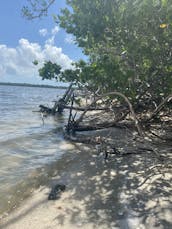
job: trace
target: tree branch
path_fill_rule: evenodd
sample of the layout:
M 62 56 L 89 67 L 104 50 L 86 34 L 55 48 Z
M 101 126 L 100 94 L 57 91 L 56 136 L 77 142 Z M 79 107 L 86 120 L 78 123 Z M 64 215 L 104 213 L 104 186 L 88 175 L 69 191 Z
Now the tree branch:
M 140 136 L 143 136 L 143 133 L 140 126 L 137 118 L 132 105 L 127 97 L 123 94 L 119 92 L 109 92 L 111 93 L 107 93 L 102 95 L 95 99 L 95 101 L 94 101 L 88 106 L 87 106 L 85 110 L 81 115 L 76 121 L 76 125 L 78 125 L 83 119 L 85 115 L 89 109 L 91 107 L 99 100 L 104 97 L 114 95 L 120 96 L 121 97 L 125 100 L 129 107 L 129 109 L 133 117 L 135 124 L 135 125 Z
M 23 16 L 27 18 L 28 20 L 32 20 L 37 18 L 41 18 L 42 16 L 46 16 L 49 8 L 50 8 L 50 6 L 56 1 L 54 0 L 49 0 L 48 3 L 46 1 L 46 5 L 44 1 L 41 6 L 41 3 L 40 2 L 36 0 L 34 0 L 34 3 L 32 0 L 28 0 L 29 4 L 30 2 L 31 7 L 29 8 L 28 6 L 24 6 L 22 9 Z M 38 5 L 39 3 L 40 3 L 40 5 Z
M 154 111 L 151 115 L 147 121 L 149 121 L 153 119 L 154 117 L 155 119 L 155 117 L 162 109 L 165 104 L 166 103 L 170 101 L 171 99 L 172 101 L 172 94 L 171 94 L 167 96 L 159 105 Z

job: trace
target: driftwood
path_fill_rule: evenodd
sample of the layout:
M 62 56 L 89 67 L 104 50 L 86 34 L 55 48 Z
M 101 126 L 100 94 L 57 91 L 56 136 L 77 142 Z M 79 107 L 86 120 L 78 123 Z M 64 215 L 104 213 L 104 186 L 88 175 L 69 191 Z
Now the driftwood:
M 138 113 L 138 116 L 136 116 L 135 110 L 134 111 L 133 106 L 127 97 L 123 94 L 119 92 L 112 92 L 100 95 L 96 98 L 88 106 L 84 107 L 75 106 L 76 98 L 76 93 L 74 96 L 74 91 L 71 84 L 64 94 L 62 98 L 55 102 L 54 107 L 50 108 L 40 104 L 40 111 L 49 114 L 54 114 L 63 112 L 64 108 L 69 110 L 68 122 L 65 128 L 64 137 L 68 140 L 75 142 L 90 144 L 94 145 L 100 151 L 98 152 L 104 153 L 104 159 L 108 158 L 109 154 L 114 154 L 117 156 L 123 156 L 133 154 L 143 153 L 146 151 L 153 153 L 162 163 L 163 159 L 159 154 L 156 149 L 151 148 L 147 147 L 138 147 L 132 151 L 127 149 L 126 152 L 121 152 L 124 150 L 118 150 L 115 145 L 108 142 L 108 137 L 97 137 L 78 134 L 74 132 L 85 131 L 98 130 L 111 127 L 124 128 L 133 128 L 137 129 L 138 134 L 142 137 L 146 135 L 146 131 L 144 134 L 140 124 L 142 120 L 143 128 L 151 127 L 151 123 L 154 119 L 164 107 L 166 103 L 172 99 L 172 94 L 166 97 L 155 109 L 148 118 L 145 118 Z M 114 104 L 110 100 L 104 101 L 103 99 L 113 95 L 121 97 L 125 102 L 125 106 L 119 106 L 119 102 L 114 108 Z M 95 120 L 90 120 L 90 122 L 84 122 L 83 120 L 85 116 L 88 111 L 106 111 L 105 112 L 97 112 L 93 115 L 99 114 Z M 78 119 L 75 120 L 76 116 L 76 111 L 83 111 L 80 115 Z M 154 135 L 162 140 L 165 139 L 150 131 L 152 135 Z M 101 117 L 106 112 L 109 112 L 106 119 Z M 98 100 L 102 100 L 103 102 L 103 106 L 97 104 Z M 130 112 L 132 120 L 128 121 L 127 116 Z M 137 104 L 135 104 L 134 108 L 137 109 Z M 148 108 L 150 111 L 154 106 Z M 109 119 L 110 114 L 112 118 Z M 100 123 L 101 118 L 103 121 Z M 108 107 L 107 104 L 111 104 Z M 145 126 L 147 122 L 148 126 Z M 139 121 L 137 117 L 139 116 Z M 71 101 L 71 104 L 68 103 Z M 150 135 L 147 136 L 150 137 Z
M 55 103 L 53 108 L 52 109 L 52 113 L 56 114 L 54 113 L 57 113 L 55 112 L 62 113 L 64 109 L 64 107 L 69 101 L 72 95 L 73 91 L 72 87 L 73 85 L 73 83 L 70 84 L 70 85 L 61 99 L 60 99 L 56 102 Z
M 44 112 L 42 113 L 46 112 L 46 113 L 54 115 L 54 114 L 58 113 L 62 113 L 65 107 L 69 101 L 71 97 L 73 92 L 73 87 L 72 89 L 73 84 L 72 82 L 66 91 L 62 98 L 61 98 L 57 101 L 55 103 L 53 107 L 54 108 L 45 107 L 47 106 L 42 105 L 38 106 L 40 107 L 40 112 Z
M 73 106 L 72 109 L 73 110 L 81 111 L 85 111 L 86 108 L 88 111 L 104 111 L 102 110 L 108 111 L 109 109 L 109 107 L 89 107 L 88 109 L 85 107 L 77 107 Z M 71 106 L 67 105 L 64 105 L 64 109 L 71 109 Z
M 109 109 L 109 107 L 99 107 L 91 106 L 87 109 L 87 107 L 85 107 L 73 106 L 73 103 L 71 108 L 71 105 L 68 105 L 68 104 L 71 99 L 74 92 L 74 89 L 72 87 L 73 85 L 72 82 L 66 91 L 62 98 L 61 97 L 58 101 L 54 101 L 55 103 L 53 107 L 52 108 L 46 107 L 48 106 L 41 105 L 39 106 L 40 108 L 39 112 L 46 112 L 48 114 L 53 114 L 53 115 L 57 113 L 62 113 L 64 109 L 72 110 L 81 111 L 85 111 L 85 109 L 86 109 L 90 111 L 99 111 L 103 110 L 108 111 Z
M 45 112 L 48 114 L 52 113 L 52 109 L 43 105 L 39 105 L 40 109 L 40 112 L 44 113 Z
M 104 97 L 110 96 L 112 95 L 116 95 L 121 97 L 125 100 L 129 107 L 129 109 L 133 117 L 135 124 L 135 125 L 140 136 L 143 136 L 143 133 L 138 120 L 135 113 L 132 105 L 129 100 L 126 96 L 119 92 L 109 92 L 111 93 L 102 94 L 104 95 L 100 96 L 93 101 L 89 106 L 87 106 L 85 110 L 75 122 L 75 127 L 79 126 L 79 124 L 83 119 L 88 110 L 93 106 L 96 102 Z

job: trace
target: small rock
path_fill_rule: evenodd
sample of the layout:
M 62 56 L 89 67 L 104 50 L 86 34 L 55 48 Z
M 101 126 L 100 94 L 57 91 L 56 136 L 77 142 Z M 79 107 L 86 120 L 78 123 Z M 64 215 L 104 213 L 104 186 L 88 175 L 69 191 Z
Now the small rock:
M 65 191 L 66 187 L 64 184 L 56 184 L 51 190 L 50 194 L 49 192 L 48 200 L 55 200 L 59 199 L 61 192 Z

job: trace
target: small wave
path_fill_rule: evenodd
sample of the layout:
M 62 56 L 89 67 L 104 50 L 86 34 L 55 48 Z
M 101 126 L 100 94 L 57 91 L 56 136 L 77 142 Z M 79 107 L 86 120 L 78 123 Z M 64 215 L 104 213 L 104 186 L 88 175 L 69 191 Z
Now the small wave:
M 67 143 L 64 142 L 60 144 L 62 145 L 66 144 L 68 149 L 68 153 L 64 154 L 60 154 L 57 159 L 50 162 L 47 161 L 44 165 L 34 169 L 33 168 L 29 170 L 26 174 L 22 174 L 17 182 L 13 183 L 11 182 L 7 184 L 0 186 L 1 200 L 0 210 L 0 214 L 4 213 L 6 211 L 8 212 L 14 208 L 18 205 L 34 191 L 34 189 L 39 187 L 42 185 L 48 185 L 50 180 L 53 176 L 55 176 L 66 168 L 67 164 L 75 158 L 76 154 L 72 154 L 72 152 L 76 151 L 74 145 Z M 46 155 L 41 155 L 45 158 Z
M 40 104 L 49 104 L 53 98 L 55 99 L 58 92 L 61 93 L 61 91 L 56 89 L 33 88 L 0 86 L 0 92 L 1 98 L 0 104 L 2 111 L 0 114 L 0 127 L 1 131 L 0 136 L 0 183 L 1 181 L 0 190 L 0 207 L 1 209 L 6 206 L 8 207 L 8 202 L 5 202 L 6 199 L 10 203 L 15 202 L 15 199 L 20 198 L 21 194 L 17 197 L 17 193 L 19 189 L 28 191 L 27 187 L 31 187 L 33 181 L 37 184 L 39 180 L 43 179 L 45 182 L 46 178 L 43 174 L 42 178 L 36 175 L 34 179 L 28 177 L 33 171 L 40 172 L 39 167 L 45 167 L 45 165 L 50 164 L 55 160 L 57 160 L 66 150 L 61 145 L 64 141 L 62 131 L 63 124 L 66 120 L 65 114 L 56 118 L 48 117 L 44 119 L 44 126 L 39 113 L 33 113 L 32 111 L 38 108 Z

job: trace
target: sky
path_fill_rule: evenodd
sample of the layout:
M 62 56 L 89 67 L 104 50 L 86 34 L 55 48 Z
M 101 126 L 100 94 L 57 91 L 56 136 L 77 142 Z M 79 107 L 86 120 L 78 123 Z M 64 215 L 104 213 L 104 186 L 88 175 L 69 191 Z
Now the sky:
M 54 4 L 50 7 L 48 16 L 41 19 L 35 19 L 30 21 L 22 17 L 21 10 L 24 5 L 27 5 L 27 0 L 2 0 L 0 4 L 0 75 L 0 82 L 43 84 L 54 84 L 54 82 L 48 81 L 42 81 L 38 73 L 38 69 L 43 66 L 44 61 L 49 60 L 61 65 L 63 69 L 70 68 L 72 61 L 76 61 L 85 57 L 82 52 L 82 50 L 75 45 L 73 35 L 68 34 L 54 22 L 52 15 L 60 13 L 60 9 L 65 7 L 65 0 L 56 0 Z M 33 60 L 38 60 L 38 66 L 33 65 Z

